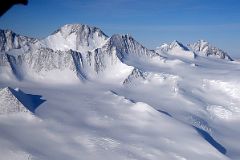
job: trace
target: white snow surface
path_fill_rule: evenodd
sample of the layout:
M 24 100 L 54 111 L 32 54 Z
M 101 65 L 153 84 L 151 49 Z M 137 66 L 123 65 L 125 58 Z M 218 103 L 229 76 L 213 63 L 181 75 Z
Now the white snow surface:
M 200 160 L 204 159 L 215 160 L 238 160 L 240 156 L 240 145 L 238 141 L 240 137 L 240 92 L 239 81 L 240 62 L 230 61 L 202 56 L 197 56 L 178 42 L 173 42 L 170 48 L 166 43 L 167 50 L 152 51 L 143 46 L 128 35 L 115 35 L 109 38 L 102 32 L 94 27 L 79 25 L 66 25 L 46 39 L 40 42 L 48 46 L 39 46 L 34 43 L 23 54 L 14 54 L 16 50 L 4 51 L 0 55 L 0 159 L 10 160 L 14 159 L 27 160 L 81 160 L 123 159 L 130 160 Z M 76 43 L 76 31 L 80 36 L 79 27 L 86 33 L 92 32 L 85 28 L 91 28 L 96 32 L 82 39 L 81 43 Z M 34 105 L 34 112 L 25 111 L 24 103 Z M 11 90 L 23 95 L 12 94 Z M 39 102 L 40 97 L 46 101 Z M 26 101 L 30 96 L 31 103 Z M 99 38 L 99 42 L 92 41 Z M 10 114 L 9 110 L 15 112 Z M 92 39 L 92 35 L 97 37 Z

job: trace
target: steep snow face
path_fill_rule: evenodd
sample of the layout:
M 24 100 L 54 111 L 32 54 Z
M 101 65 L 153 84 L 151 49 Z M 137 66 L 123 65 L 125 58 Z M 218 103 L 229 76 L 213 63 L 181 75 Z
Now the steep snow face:
M 125 64 L 121 62 L 121 56 L 119 59 L 119 53 L 116 49 L 116 47 L 107 44 L 100 48 L 96 49 L 90 52 L 90 51 L 85 54 L 72 50 L 64 51 L 59 50 L 55 51 L 49 48 L 42 48 L 24 53 L 21 55 L 15 56 L 4 53 L 5 54 L 0 54 L 0 65 L 8 69 L 17 79 L 21 80 L 25 78 L 32 78 L 35 80 L 44 80 L 48 82 L 52 81 L 53 82 L 76 82 L 80 80 L 84 80 L 103 79 L 118 79 L 121 81 L 132 71 L 132 67 Z
M 30 78 L 36 80 L 42 80 L 46 79 L 45 81 L 51 80 L 57 82 L 57 81 L 61 82 L 68 81 L 72 82 L 75 81 L 79 81 L 79 78 L 84 79 L 81 74 L 80 69 L 82 64 L 81 53 L 75 52 L 71 50 L 67 51 L 55 51 L 51 49 L 47 48 L 41 48 L 34 50 L 30 50 L 20 55 L 9 55 L 8 53 L 4 53 L 0 54 L 0 64 L 1 70 L 0 74 L 6 77 L 14 77 L 19 80 L 22 80 L 26 78 Z
M 16 78 L 13 72 L 12 73 L 12 69 L 8 60 L 8 58 L 6 54 L 4 53 L 0 53 L 0 75 L 1 79 L 10 80 L 14 80 Z
M 42 80 L 47 79 L 57 82 L 75 82 L 79 81 L 79 78 L 84 80 L 84 78 L 81 74 L 80 69 L 82 65 L 82 58 L 81 53 L 75 52 L 71 50 L 67 51 L 58 51 L 60 50 L 55 51 L 51 49 L 47 48 L 40 48 L 33 52 L 26 53 L 22 55 L 22 60 L 24 63 L 21 67 L 26 69 L 24 70 L 27 70 L 28 77 L 29 76 L 33 78 Z
M 135 59 L 141 59 L 146 61 L 147 60 L 155 58 L 161 58 L 159 54 L 154 51 L 150 50 L 143 46 L 132 37 L 128 35 L 113 35 L 109 40 L 107 43 L 109 43 L 109 45 L 115 46 L 119 53 L 118 56 L 122 58 L 120 59 L 128 59 L 126 58 Z
M 63 51 L 55 51 L 51 49 L 47 48 L 41 48 L 33 52 L 26 53 L 22 56 L 23 61 L 31 68 L 35 71 L 37 72 L 54 70 L 55 69 L 64 70 L 62 69 L 68 68 L 71 70 L 75 70 L 74 65 L 74 63 L 71 56 L 71 51 L 67 52 Z
M 8 59 L 7 54 L 4 53 L 0 53 L 0 66 L 2 67 L 6 66 L 10 66 Z
M 209 42 L 202 40 L 200 40 L 195 43 L 191 44 L 188 45 L 190 49 L 197 53 L 201 55 L 213 57 L 223 59 L 232 61 L 233 60 L 227 53 L 220 49 L 211 45 Z
M 38 46 L 42 46 L 50 48 L 54 50 L 60 50 L 64 51 L 72 49 L 73 50 L 85 53 L 86 52 L 101 47 L 106 41 L 108 37 L 98 28 L 94 27 L 91 27 L 87 25 L 75 24 L 67 24 L 62 27 L 56 31 L 51 35 L 37 43 Z
M 23 104 L 16 98 L 12 91 L 13 89 L 7 87 L 5 88 L 0 89 L 0 115 L 3 114 L 17 113 L 22 112 L 29 112 L 29 110 L 27 110 Z
M 189 51 L 189 49 L 181 43 L 180 42 L 175 40 L 175 42 L 174 40 L 171 44 L 170 42 L 169 49 L 170 50 L 176 49 L 180 50 Z
M 100 77 L 104 79 L 109 79 L 107 78 L 114 79 L 121 79 L 121 81 L 131 72 L 132 68 L 132 67 L 127 65 L 122 62 L 122 57 L 118 50 L 117 50 L 116 46 L 109 44 L 111 43 L 107 43 L 101 48 L 95 49 L 94 51 L 90 52 L 87 53 L 86 58 L 84 54 L 83 63 L 84 75 L 92 79 L 93 78 Z
M 195 53 L 194 53 L 191 51 L 185 46 L 181 43 L 175 40 L 175 41 L 171 42 L 173 43 L 167 44 L 165 43 L 159 47 L 157 47 L 156 52 L 161 53 L 169 54 L 172 55 L 181 57 L 186 58 L 190 58 L 192 59 L 196 57 Z
M 19 35 L 9 30 L 0 30 L 0 51 L 3 52 L 10 51 L 12 49 L 18 49 L 26 45 L 29 45 L 34 43 L 38 40 L 34 38 L 30 38 L 25 36 Z
M 18 55 L 19 56 L 15 56 L 4 53 L 0 53 L 0 72 L 1 76 L 10 78 L 10 77 L 15 78 L 19 80 L 22 80 L 23 76 L 23 71 L 21 66 L 22 64 L 22 57 Z

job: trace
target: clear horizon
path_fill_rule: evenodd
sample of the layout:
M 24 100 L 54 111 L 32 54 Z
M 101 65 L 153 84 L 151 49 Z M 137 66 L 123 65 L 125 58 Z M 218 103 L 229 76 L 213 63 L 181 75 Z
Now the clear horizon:
M 104 0 L 100 1 L 94 0 L 70 0 L 66 1 L 62 0 L 50 0 L 52 1 L 43 0 L 39 1 L 35 0 L 29 0 L 29 4 L 26 6 L 17 5 L 12 8 L 4 15 L 0 19 L 0 29 L 10 29 L 17 33 L 38 38 L 42 38 L 47 36 L 57 29 L 65 24 L 77 23 L 95 26 L 99 28 L 110 37 L 113 34 L 130 34 L 138 41 L 150 49 L 153 49 L 165 42 L 169 43 L 175 39 L 185 44 L 191 43 L 201 39 L 205 40 L 229 53 L 233 58 L 240 58 L 240 48 L 239 44 L 240 34 L 240 1 L 234 0 L 215 0 L 211 1 L 207 0 L 198 1 L 186 0 L 150 0 L 146 2 L 134 0 Z

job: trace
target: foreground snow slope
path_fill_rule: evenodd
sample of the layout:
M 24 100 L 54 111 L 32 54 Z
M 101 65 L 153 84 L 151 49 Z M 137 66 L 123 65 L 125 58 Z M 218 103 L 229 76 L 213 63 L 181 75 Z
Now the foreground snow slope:
M 128 35 L 114 35 L 108 38 L 103 32 L 96 28 L 83 25 L 65 25 L 44 40 L 27 41 L 21 48 L 4 43 L 5 48 L 0 55 L 0 105 L 0 159 L 42 160 L 47 159 L 55 160 L 106 159 L 168 160 L 205 159 L 217 160 L 240 159 L 240 146 L 237 140 L 240 139 L 240 131 L 239 127 L 240 119 L 240 97 L 239 76 L 240 66 L 239 62 L 224 60 L 220 58 L 210 58 L 190 50 L 179 42 L 175 41 L 170 45 L 165 45 L 157 51 L 150 50 L 139 43 L 132 37 Z M 9 114 L 8 110 L 15 110 Z
M 0 135 L 0 150 L 2 158 L 11 156 L 11 154 L 16 154 L 20 157 L 30 157 L 33 159 L 56 159 L 60 160 L 69 159 L 148 159 L 216 159 L 227 159 L 224 155 L 219 152 L 200 136 L 194 128 L 158 111 L 151 106 L 143 102 L 134 102 L 121 96 L 110 90 L 109 86 L 91 84 L 68 86 L 49 86 L 37 84 L 23 83 L 17 85 L 21 87 L 24 91 L 30 93 L 41 94 L 47 101 L 36 110 L 35 117 L 23 113 L 14 115 L 0 115 L 0 126 L 1 130 Z

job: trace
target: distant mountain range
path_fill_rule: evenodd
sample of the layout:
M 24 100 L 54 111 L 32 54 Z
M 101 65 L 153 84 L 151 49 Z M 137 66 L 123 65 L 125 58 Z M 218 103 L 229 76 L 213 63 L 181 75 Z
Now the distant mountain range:
M 119 78 L 123 76 L 112 72 L 121 68 L 122 74 L 126 74 L 125 77 L 135 68 L 135 64 L 142 61 L 159 61 L 163 62 L 167 55 L 193 59 L 199 56 L 213 57 L 218 59 L 233 60 L 227 53 L 209 44 L 208 42 L 201 40 L 195 43 L 185 46 L 176 40 L 169 44 L 164 44 L 155 50 L 150 50 L 142 45 L 129 35 L 119 35 L 117 34 L 109 37 L 98 28 L 79 24 L 67 24 L 57 30 L 47 37 L 41 40 L 20 35 L 8 30 L 0 30 L 0 65 L 5 67 L 7 77 L 14 77 L 20 80 L 28 77 L 40 79 L 47 78 L 54 79 L 54 74 L 62 74 L 63 79 L 74 79 L 89 80 L 94 79 L 97 77 Z

